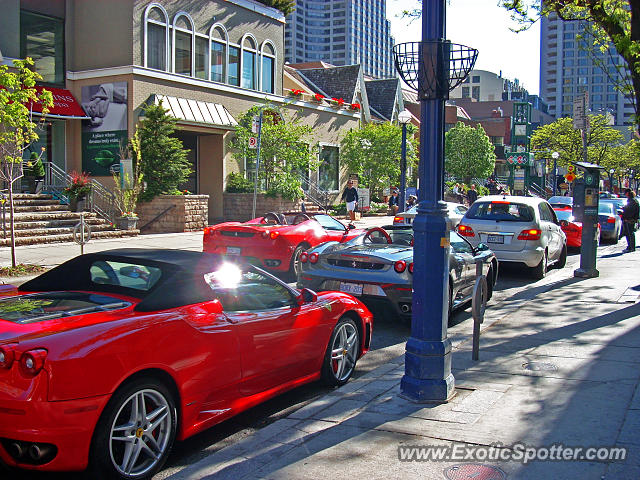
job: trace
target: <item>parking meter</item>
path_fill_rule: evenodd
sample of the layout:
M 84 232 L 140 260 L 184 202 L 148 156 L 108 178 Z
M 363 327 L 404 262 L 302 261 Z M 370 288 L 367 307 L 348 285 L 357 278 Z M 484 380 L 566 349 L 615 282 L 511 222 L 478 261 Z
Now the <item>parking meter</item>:
M 576 162 L 575 165 L 582 174 L 582 180 L 579 188 L 574 189 L 574 207 L 577 203 L 579 218 L 582 222 L 581 252 L 580 263 L 580 267 L 574 271 L 574 276 L 590 278 L 599 276 L 599 272 L 596 268 L 596 264 L 598 225 L 599 186 L 600 172 L 603 168 L 598 165 L 585 162 Z

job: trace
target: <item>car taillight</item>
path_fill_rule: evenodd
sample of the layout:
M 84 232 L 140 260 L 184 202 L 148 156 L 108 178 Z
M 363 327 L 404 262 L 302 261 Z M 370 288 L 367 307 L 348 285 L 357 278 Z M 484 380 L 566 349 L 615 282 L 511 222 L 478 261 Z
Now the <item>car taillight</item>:
M 409 273 L 413 274 L 414 265 L 413 262 L 411 262 L 408 267 Z
M 43 349 L 35 349 L 23 353 L 20 359 L 20 365 L 25 373 L 35 376 L 42 370 L 47 355 L 47 351 Z
M 279 232 L 278 231 L 274 231 L 270 232 L 267 230 L 266 230 L 262 232 L 262 237 L 265 238 L 275 239 L 279 236 Z
M 462 224 L 458 224 L 458 234 L 465 237 L 474 237 L 475 233 L 471 227 Z
M 394 269 L 397 273 L 401 273 L 405 271 L 406 267 L 406 262 L 402 260 L 398 260 L 400 261 L 396 261 L 394 265 Z
M 319 256 L 317 253 L 313 252 L 308 255 L 308 259 L 310 263 L 314 264 L 318 262 Z
M 393 222 L 394 224 L 403 223 L 403 218 L 398 216 L 395 216 Z
M 528 229 L 522 231 L 517 238 L 519 240 L 539 240 L 541 236 L 541 230 L 537 229 Z
M 9 345 L 0 346 L 0 368 L 7 369 L 11 368 L 15 355 L 14 347 Z
M 301 263 L 306 263 L 308 259 L 308 253 L 306 252 L 302 252 L 300 255 L 299 259 Z
M 205 227 L 204 230 L 204 235 L 208 235 L 212 234 L 212 229 L 209 227 Z
M 608 217 L 607 219 L 607 223 L 615 223 L 615 217 Z

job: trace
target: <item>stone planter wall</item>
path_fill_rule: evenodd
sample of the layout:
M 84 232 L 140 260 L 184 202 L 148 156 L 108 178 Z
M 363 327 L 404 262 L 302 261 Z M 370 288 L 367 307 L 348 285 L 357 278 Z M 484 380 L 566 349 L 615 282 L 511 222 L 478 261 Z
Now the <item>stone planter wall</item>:
M 253 193 L 227 193 L 223 193 L 224 221 L 246 221 L 251 219 L 253 204 Z M 279 197 L 268 197 L 263 194 L 258 194 L 256 201 L 256 217 L 261 216 L 268 212 L 273 212 L 300 211 L 300 201 L 292 201 L 283 199 Z
M 161 195 L 148 202 L 138 204 L 136 211 L 139 218 L 138 225 L 142 233 L 161 233 L 184 232 L 203 230 L 208 224 L 208 195 Z M 171 206 L 175 206 L 152 223 L 148 223 Z

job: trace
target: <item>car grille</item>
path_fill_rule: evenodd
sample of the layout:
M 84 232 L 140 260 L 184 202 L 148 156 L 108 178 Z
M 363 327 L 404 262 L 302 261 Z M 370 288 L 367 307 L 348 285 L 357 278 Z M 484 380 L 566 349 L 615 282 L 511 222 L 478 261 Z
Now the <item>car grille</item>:
M 229 231 L 223 230 L 219 233 L 224 236 L 235 237 L 242 237 L 246 238 L 255 236 L 253 232 L 237 231 Z
M 329 265 L 342 267 L 347 268 L 351 268 L 371 270 L 380 270 L 384 268 L 384 264 L 371 262 L 366 262 L 351 260 L 328 259 L 327 261 Z

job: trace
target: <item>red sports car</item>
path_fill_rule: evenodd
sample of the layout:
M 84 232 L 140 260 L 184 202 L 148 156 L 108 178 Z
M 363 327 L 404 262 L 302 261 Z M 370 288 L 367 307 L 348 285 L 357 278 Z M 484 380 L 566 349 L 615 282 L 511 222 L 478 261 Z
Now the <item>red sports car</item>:
M 238 255 L 244 257 L 250 262 L 274 272 L 288 272 L 294 278 L 299 272 L 299 256 L 304 251 L 326 241 L 344 242 L 364 233 L 364 230 L 346 227 L 343 223 L 326 214 L 282 213 L 269 212 L 263 216 L 243 223 L 237 222 L 228 222 L 204 228 L 203 251 L 229 256 Z
M 581 248 L 582 226 L 582 222 L 577 221 L 573 215 L 572 207 L 557 208 L 553 208 L 559 221 L 562 230 L 565 234 L 567 239 L 567 247 Z M 600 239 L 600 224 L 597 225 L 597 238 Z
M 184 439 L 288 389 L 319 379 L 333 385 L 343 384 L 350 378 L 358 358 L 367 352 L 371 341 L 372 315 L 362 303 L 347 294 L 332 292 L 317 294 L 308 289 L 296 290 L 255 266 L 243 263 L 231 263 L 217 255 L 189 251 L 124 249 L 79 256 L 20 286 L 3 289 L 0 298 L 0 460 L 10 466 L 36 470 L 65 471 L 87 469 L 111 477 L 126 479 L 149 478 L 162 467 L 176 439 Z

